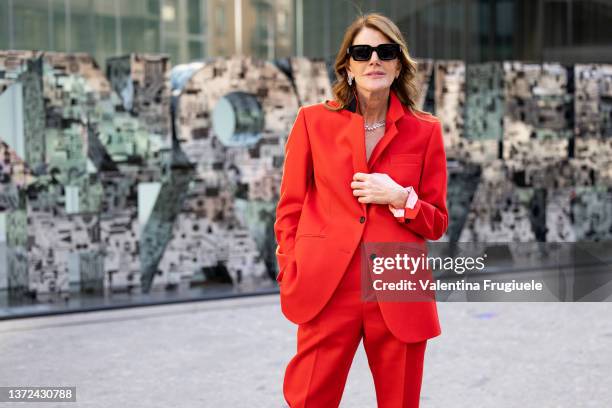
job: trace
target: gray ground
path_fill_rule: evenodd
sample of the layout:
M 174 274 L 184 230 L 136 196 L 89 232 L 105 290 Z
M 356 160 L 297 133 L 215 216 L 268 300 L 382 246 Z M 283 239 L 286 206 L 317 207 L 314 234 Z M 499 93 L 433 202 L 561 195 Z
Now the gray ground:
M 77 387 L 78 403 L 0 403 L 0 407 L 48 406 L 117 407 L 283 407 L 282 380 L 285 366 L 295 349 L 296 326 L 285 320 L 280 311 L 277 294 L 257 297 L 26 319 L 0 322 L 0 386 L 73 385 Z M 425 408 L 526 407 L 612 407 L 612 303 L 438 303 L 443 334 L 428 343 L 421 406 Z M 360 345 L 351 370 L 341 407 L 376 407 L 374 388 L 363 349 Z

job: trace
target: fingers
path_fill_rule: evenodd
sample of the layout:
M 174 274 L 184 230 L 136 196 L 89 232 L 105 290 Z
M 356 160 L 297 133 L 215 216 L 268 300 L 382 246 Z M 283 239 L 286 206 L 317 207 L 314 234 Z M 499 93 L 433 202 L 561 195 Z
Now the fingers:
M 352 181 L 350 185 L 352 189 L 361 189 L 366 188 L 366 182 L 360 181 Z
M 371 197 L 368 195 L 370 194 L 369 190 L 365 190 L 365 182 L 361 182 L 353 181 L 351 184 L 352 191 L 354 196 L 357 197 L 359 203 L 369 203 Z
M 375 197 L 370 195 L 365 195 L 367 196 L 363 196 L 357 197 L 358 202 L 362 203 L 373 204 L 386 204 L 386 202 L 381 199 Z
M 370 179 L 372 175 L 367 173 L 358 173 L 360 172 L 354 174 L 353 179 L 351 183 L 351 187 L 353 190 L 353 195 L 357 198 L 358 202 L 363 203 L 376 203 L 376 200 L 371 190 Z
M 368 177 L 369 175 L 370 174 L 357 172 L 353 176 L 353 180 L 356 181 L 365 181 Z

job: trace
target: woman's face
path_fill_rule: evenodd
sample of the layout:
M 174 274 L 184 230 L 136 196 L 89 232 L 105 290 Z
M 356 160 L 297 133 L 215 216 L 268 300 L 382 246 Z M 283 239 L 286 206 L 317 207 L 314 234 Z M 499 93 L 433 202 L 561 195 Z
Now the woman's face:
M 349 65 L 347 70 L 354 80 L 358 89 L 369 91 L 378 91 L 390 88 L 394 80 L 398 75 L 400 71 L 401 65 L 399 57 L 392 60 L 381 60 L 378 56 L 377 52 L 373 51 L 369 61 L 355 61 L 351 56 L 349 59 Z M 365 26 L 354 38 L 352 45 L 368 45 L 375 47 L 381 44 L 387 44 L 393 42 L 379 31 Z

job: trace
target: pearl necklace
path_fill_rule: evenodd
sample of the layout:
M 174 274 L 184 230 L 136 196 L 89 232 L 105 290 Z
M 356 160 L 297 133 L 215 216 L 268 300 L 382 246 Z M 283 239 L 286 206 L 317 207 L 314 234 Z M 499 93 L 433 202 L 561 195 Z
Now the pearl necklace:
M 366 131 L 372 131 L 383 126 L 385 126 L 385 119 L 381 120 L 370 125 L 364 123 L 364 127 Z

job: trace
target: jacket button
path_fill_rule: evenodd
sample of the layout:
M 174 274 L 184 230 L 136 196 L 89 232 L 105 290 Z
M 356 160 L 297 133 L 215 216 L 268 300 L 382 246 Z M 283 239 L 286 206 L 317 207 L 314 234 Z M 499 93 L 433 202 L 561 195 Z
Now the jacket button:
M 365 223 L 366 219 L 366 218 L 365 216 L 361 216 L 359 220 L 361 224 Z

